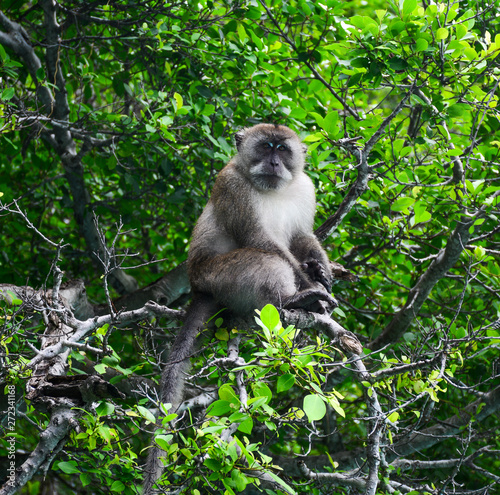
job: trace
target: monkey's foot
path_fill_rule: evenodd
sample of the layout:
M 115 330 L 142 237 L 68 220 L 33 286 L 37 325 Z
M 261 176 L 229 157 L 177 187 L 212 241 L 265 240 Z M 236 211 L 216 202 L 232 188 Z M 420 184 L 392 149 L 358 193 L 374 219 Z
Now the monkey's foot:
M 323 289 L 310 288 L 298 292 L 292 296 L 285 302 L 284 307 L 286 309 L 304 309 L 308 311 L 324 314 L 330 313 L 334 308 L 338 306 L 336 299 Z
M 325 268 L 317 259 L 312 258 L 302 263 L 302 267 L 305 273 L 310 277 L 313 282 L 318 282 L 330 293 L 331 287 L 331 280 Z

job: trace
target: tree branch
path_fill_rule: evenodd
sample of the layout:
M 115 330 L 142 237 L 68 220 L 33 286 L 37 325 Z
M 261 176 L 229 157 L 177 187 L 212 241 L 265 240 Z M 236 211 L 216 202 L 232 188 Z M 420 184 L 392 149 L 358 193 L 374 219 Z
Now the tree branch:
M 324 315 L 300 310 L 282 310 L 281 313 L 285 322 L 290 325 L 294 325 L 299 328 L 313 328 L 322 332 L 330 338 L 332 344 L 339 347 L 349 356 L 353 354 L 359 355 L 363 352 L 363 347 L 355 335 L 351 332 L 345 329 L 328 315 Z
M 64 446 L 68 433 L 78 425 L 78 421 L 81 411 L 68 405 L 69 406 L 56 408 L 52 413 L 50 422 L 48 426 L 40 435 L 40 441 L 28 458 L 16 471 L 16 475 L 15 480 L 7 482 L 0 490 L 0 495 L 13 495 L 29 481 L 36 473 L 41 468 L 45 466 L 47 471 L 51 462 Z
M 449 438 L 459 434 L 461 429 L 472 421 L 480 423 L 489 416 L 497 413 L 500 409 L 500 385 L 491 391 L 485 394 L 479 399 L 461 409 L 459 413 L 433 426 L 399 439 L 391 446 L 387 448 L 386 458 L 389 463 L 396 459 L 404 457 L 416 452 L 428 449 L 441 442 Z
M 358 171 L 358 175 L 354 184 L 352 185 L 347 194 L 335 213 L 324 222 L 315 232 L 318 239 L 322 242 L 332 234 L 335 229 L 339 226 L 347 214 L 351 211 L 357 200 L 364 192 L 368 187 L 369 177 L 371 169 L 368 165 L 368 157 L 373 147 L 382 136 L 386 128 L 401 111 L 404 105 L 415 89 L 416 83 L 414 83 L 407 92 L 396 107 L 373 134 L 361 150 L 354 142 L 359 138 L 345 138 L 336 142 L 337 145 L 344 148 L 352 154 L 357 161 L 356 167 Z
M 420 309 L 435 285 L 456 263 L 469 241 L 472 234 L 469 232 L 477 219 L 484 215 L 486 208 L 484 206 L 473 215 L 462 216 L 453 232 L 449 238 L 446 247 L 439 252 L 428 268 L 410 291 L 404 307 L 396 315 L 377 338 L 369 344 L 369 348 L 376 350 L 392 342 L 399 340 L 409 327 L 417 315 Z M 497 197 L 500 193 L 496 192 L 492 197 Z
M 41 4 L 45 14 L 45 23 L 48 35 L 49 46 L 47 50 L 46 64 L 50 82 L 55 85 L 55 99 L 47 86 L 39 83 L 37 76 L 37 71 L 42 65 L 32 46 L 28 43 L 29 36 L 21 25 L 10 20 L 0 10 L 0 26 L 3 30 L 0 34 L 0 43 L 13 50 L 24 63 L 36 85 L 37 95 L 43 106 L 43 110 L 49 117 L 56 116 L 60 124 L 52 126 L 52 133 L 53 139 L 48 140 L 60 157 L 71 192 L 73 200 L 73 208 L 75 219 L 86 242 L 89 253 L 94 262 L 99 263 L 95 253 L 102 256 L 104 248 L 99 241 L 99 236 L 93 221 L 92 210 L 90 198 L 84 179 L 84 169 L 81 155 L 76 153 L 76 146 L 69 128 L 69 105 L 67 99 L 66 82 L 62 73 L 59 50 L 60 46 L 59 26 L 56 20 L 56 4 L 54 0 L 42 0 Z M 111 285 L 121 294 L 132 292 L 138 287 L 135 279 L 120 269 L 116 269 L 110 276 Z

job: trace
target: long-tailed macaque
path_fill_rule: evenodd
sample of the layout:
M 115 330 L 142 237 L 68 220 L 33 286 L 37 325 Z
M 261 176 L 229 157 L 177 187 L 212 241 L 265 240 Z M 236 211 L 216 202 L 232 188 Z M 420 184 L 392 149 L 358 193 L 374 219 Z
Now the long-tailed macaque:
M 298 308 L 324 313 L 336 304 L 330 293 L 332 275 L 327 256 L 313 232 L 313 223 L 315 211 L 315 191 L 312 181 L 304 172 L 306 149 L 294 131 L 282 125 L 260 124 L 236 133 L 237 153 L 219 174 L 214 185 L 211 197 L 194 229 L 188 256 L 188 272 L 194 299 L 188 310 L 185 323 L 172 345 L 161 383 L 161 401 L 172 404 L 172 411 L 176 410 L 182 400 L 183 376 L 198 333 L 205 323 L 218 309 L 225 308 L 237 315 L 247 315 L 269 303 L 281 308 Z M 146 468 L 145 494 L 153 493 L 153 485 L 162 473 L 161 451 L 156 447 L 152 447 Z

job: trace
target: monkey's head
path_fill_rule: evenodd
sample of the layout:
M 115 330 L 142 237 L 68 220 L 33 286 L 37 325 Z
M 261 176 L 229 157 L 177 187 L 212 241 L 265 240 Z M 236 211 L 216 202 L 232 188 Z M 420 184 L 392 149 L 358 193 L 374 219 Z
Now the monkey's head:
M 295 132 L 285 126 L 269 124 L 260 124 L 253 127 L 241 130 L 235 136 L 238 153 L 236 158 L 235 165 L 240 172 L 251 181 L 258 190 L 277 190 L 286 186 L 299 173 L 303 171 L 306 148 Z

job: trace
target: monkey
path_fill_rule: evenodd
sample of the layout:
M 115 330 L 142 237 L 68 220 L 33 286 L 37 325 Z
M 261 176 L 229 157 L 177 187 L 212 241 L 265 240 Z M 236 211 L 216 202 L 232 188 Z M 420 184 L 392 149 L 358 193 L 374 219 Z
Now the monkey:
M 209 200 L 194 228 L 188 253 L 188 274 L 193 296 L 184 324 L 173 342 L 161 381 L 161 402 L 173 404 L 170 411 L 174 412 L 181 403 L 184 371 L 194 348 L 197 335 L 209 318 L 221 308 L 225 308 L 235 315 L 248 316 L 268 303 L 284 309 L 298 308 L 323 313 L 336 307 L 336 301 L 330 294 L 332 275 L 327 255 L 312 230 L 316 205 L 314 184 L 304 171 L 306 148 L 295 132 L 283 125 L 271 124 L 259 124 L 237 132 L 235 136 L 237 153 L 218 174 Z M 153 446 L 150 451 L 146 468 L 144 494 L 154 493 L 153 485 L 162 474 L 161 451 Z

